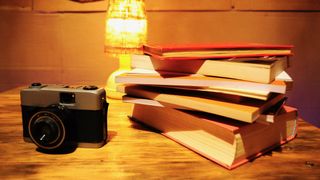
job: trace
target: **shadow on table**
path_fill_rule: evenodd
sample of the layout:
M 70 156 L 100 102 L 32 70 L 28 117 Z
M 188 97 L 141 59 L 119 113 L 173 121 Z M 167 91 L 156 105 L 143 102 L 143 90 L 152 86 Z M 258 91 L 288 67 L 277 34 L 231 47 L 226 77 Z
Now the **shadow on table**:
M 131 127 L 135 129 L 146 131 L 149 131 L 157 133 L 161 133 L 162 132 L 158 130 L 139 121 L 132 117 L 128 116 L 129 120 L 130 118 L 131 123 Z
M 78 148 L 77 144 L 72 143 L 74 144 L 69 144 L 63 147 L 63 148 L 52 150 L 47 150 L 39 148 L 36 149 L 36 151 L 47 154 L 68 154 L 73 152 Z M 115 131 L 108 131 L 108 138 L 106 142 L 106 144 L 110 142 L 117 134 L 117 132 Z

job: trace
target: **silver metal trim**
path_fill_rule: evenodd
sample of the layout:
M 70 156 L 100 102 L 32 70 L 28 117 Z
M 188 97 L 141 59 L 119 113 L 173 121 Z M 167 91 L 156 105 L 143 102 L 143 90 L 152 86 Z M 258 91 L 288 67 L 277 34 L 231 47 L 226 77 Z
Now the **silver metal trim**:
M 103 105 L 106 98 L 106 94 L 104 89 L 100 88 L 93 90 L 86 90 L 82 88 L 85 86 L 74 87 L 76 88 L 68 87 L 64 86 L 66 85 L 43 85 L 45 86 L 33 87 L 28 87 L 21 90 L 20 93 L 21 105 L 25 106 L 46 107 L 53 105 L 63 105 L 69 109 L 84 110 L 99 110 L 103 109 Z M 75 94 L 75 103 L 71 103 L 69 104 L 60 102 L 60 92 L 69 92 Z

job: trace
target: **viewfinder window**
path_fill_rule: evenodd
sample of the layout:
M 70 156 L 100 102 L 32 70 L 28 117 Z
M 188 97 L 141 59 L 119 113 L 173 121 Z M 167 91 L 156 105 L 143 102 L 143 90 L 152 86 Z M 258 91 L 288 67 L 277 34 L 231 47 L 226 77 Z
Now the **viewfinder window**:
M 61 92 L 60 95 L 60 103 L 68 104 L 72 104 L 75 103 L 75 94 L 73 93 L 65 92 Z

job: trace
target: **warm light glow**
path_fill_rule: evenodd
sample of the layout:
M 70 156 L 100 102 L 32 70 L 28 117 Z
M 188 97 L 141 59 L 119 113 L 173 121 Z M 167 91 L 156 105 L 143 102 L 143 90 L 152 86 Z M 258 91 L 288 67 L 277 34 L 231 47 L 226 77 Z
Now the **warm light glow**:
M 137 53 L 141 48 L 144 43 L 146 43 L 147 25 L 146 16 L 144 8 L 144 2 L 141 0 L 111 0 L 110 3 L 107 14 L 105 32 L 105 51 L 109 53 L 116 54 L 124 54 Z
M 108 51 L 108 48 L 112 49 L 113 48 L 140 48 L 146 41 L 146 19 L 136 20 L 138 19 L 107 19 L 106 24 L 106 29 L 105 44 Z
M 107 82 L 106 89 L 108 98 L 120 99 L 123 94 L 116 91 L 116 86 L 118 85 L 114 82 L 115 76 L 120 74 L 126 72 L 131 69 L 131 58 L 130 54 L 137 54 L 142 53 L 142 45 L 146 43 L 147 33 L 147 23 L 145 9 L 144 4 L 144 0 L 109 0 L 109 4 L 105 24 L 105 52 L 109 55 L 117 56 L 119 59 L 119 69 L 111 74 Z

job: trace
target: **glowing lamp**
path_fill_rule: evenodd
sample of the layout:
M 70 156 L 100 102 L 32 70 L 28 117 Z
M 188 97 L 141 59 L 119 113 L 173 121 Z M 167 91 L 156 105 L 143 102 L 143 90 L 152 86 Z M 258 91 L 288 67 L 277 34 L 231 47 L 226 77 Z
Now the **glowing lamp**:
M 147 24 L 145 8 L 144 4 L 144 0 L 110 0 L 109 3 L 106 17 L 105 28 L 105 51 L 106 53 L 119 58 L 119 69 L 110 75 L 106 85 L 107 97 L 119 99 L 123 95 L 116 91 L 116 84 L 114 80 L 116 76 L 127 71 L 131 70 L 131 54 L 142 54 L 142 45 L 146 43 L 147 31 Z

